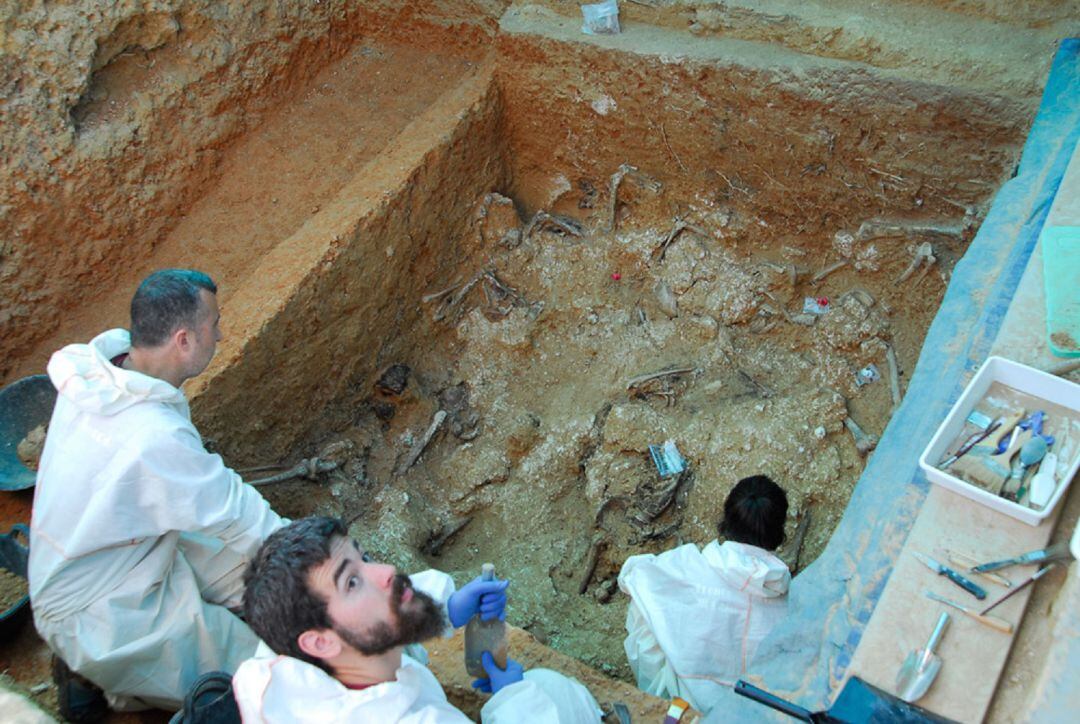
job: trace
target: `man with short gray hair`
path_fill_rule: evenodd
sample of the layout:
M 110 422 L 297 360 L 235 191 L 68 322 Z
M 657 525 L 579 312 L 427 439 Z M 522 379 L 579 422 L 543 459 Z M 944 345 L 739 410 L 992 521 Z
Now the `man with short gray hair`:
M 131 331 L 107 330 L 87 344 L 72 344 L 53 354 L 47 369 L 58 395 L 39 468 L 31 528 L 30 591 L 36 627 L 55 654 L 61 713 L 71 721 L 90 721 L 104 714 L 103 703 L 86 681 L 102 689 L 114 709 L 178 708 L 188 688 L 201 673 L 212 670 L 232 671 L 254 652 L 259 640 L 232 611 L 242 603 L 244 567 L 266 537 L 284 524 L 259 493 L 203 446 L 180 386 L 207 368 L 220 338 L 216 286 L 207 274 L 192 270 L 161 270 L 144 279 L 131 302 Z

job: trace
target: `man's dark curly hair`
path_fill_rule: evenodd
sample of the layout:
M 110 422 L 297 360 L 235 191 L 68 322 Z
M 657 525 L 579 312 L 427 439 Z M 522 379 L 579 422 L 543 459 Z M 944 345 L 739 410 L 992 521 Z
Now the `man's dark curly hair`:
M 302 652 L 298 642 L 299 635 L 308 630 L 323 630 L 333 628 L 326 601 L 312 591 L 308 584 L 309 571 L 330 558 L 332 538 L 348 536 L 342 521 L 333 518 L 313 516 L 295 521 L 271 534 L 262 545 L 245 572 L 243 605 L 246 621 L 255 633 L 277 654 L 290 656 L 313 664 L 332 674 L 329 666 L 323 661 Z
M 784 541 L 784 527 L 788 510 L 788 501 L 785 491 L 766 475 L 756 475 L 740 480 L 728 495 L 724 504 L 724 517 L 719 526 L 719 532 L 726 540 L 757 546 L 774 552 Z

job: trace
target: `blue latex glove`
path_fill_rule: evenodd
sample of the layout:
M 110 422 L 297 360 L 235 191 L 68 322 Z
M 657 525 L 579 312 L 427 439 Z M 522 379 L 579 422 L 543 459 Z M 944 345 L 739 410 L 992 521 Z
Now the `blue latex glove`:
M 1054 445 L 1055 439 L 1052 435 L 1043 434 L 1043 427 L 1045 416 L 1045 412 L 1040 410 L 1025 418 L 1016 426 L 1020 430 L 1026 430 L 1031 429 L 1034 436 L 1042 437 L 1048 447 Z M 999 454 L 1003 453 L 1007 450 L 1011 436 L 1007 435 L 999 441 L 995 452 Z
M 456 628 L 463 626 L 475 615 L 480 614 L 482 620 L 505 619 L 506 591 L 509 581 L 496 579 L 487 581 L 477 577 L 450 596 L 447 605 L 447 611 L 451 624 Z
M 479 679 L 472 681 L 472 687 L 487 693 L 497 693 L 505 687 L 523 680 L 524 669 L 520 663 L 508 658 L 505 670 L 499 669 L 489 651 L 483 651 L 481 660 L 482 666 L 488 674 L 487 678 Z

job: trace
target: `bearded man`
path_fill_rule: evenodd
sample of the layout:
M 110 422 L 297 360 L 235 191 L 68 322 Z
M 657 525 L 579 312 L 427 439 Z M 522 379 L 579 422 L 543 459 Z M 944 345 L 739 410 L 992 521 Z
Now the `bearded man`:
M 417 644 L 444 634 L 447 620 L 458 628 L 478 614 L 485 620 L 504 616 L 508 581 L 475 579 L 458 591 L 447 574 L 431 570 L 408 577 L 390 565 L 375 562 L 356 542 L 350 539 L 339 520 L 315 516 L 294 522 L 269 536 L 245 573 L 245 619 L 265 643 L 253 658 L 241 664 L 232 681 L 243 722 L 353 722 L 366 721 L 438 724 L 470 721 L 448 702 L 440 684 L 425 666 L 426 654 Z M 488 677 L 474 682 L 474 686 L 494 694 L 480 712 L 484 724 L 533 721 L 562 724 L 600 722 L 600 710 L 590 693 L 579 683 L 551 670 L 537 669 L 524 673 L 520 664 L 511 660 L 500 670 L 486 651 L 482 661 Z

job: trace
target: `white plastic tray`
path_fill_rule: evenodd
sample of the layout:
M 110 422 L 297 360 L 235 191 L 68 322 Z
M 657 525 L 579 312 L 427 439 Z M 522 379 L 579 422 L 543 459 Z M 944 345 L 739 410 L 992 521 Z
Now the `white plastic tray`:
M 991 356 L 985 363 L 969 384 L 941 425 L 920 458 L 919 464 L 929 480 L 986 506 L 1034 526 L 1050 515 L 1065 493 L 1070 483 L 1080 467 L 1080 454 L 1068 451 L 1073 458 L 1050 500 L 1043 510 L 1038 511 L 1007 500 L 966 482 L 935 466 L 947 456 L 951 444 L 960 434 L 968 415 L 986 394 L 991 384 L 996 381 L 1020 391 L 1048 401 L 1077 413 L 1076 419 L 1080 419 L 1080 386 L 1064 379 L 1001 357 Z M 1070 447 L 1076 449 L 1075 441 Z

